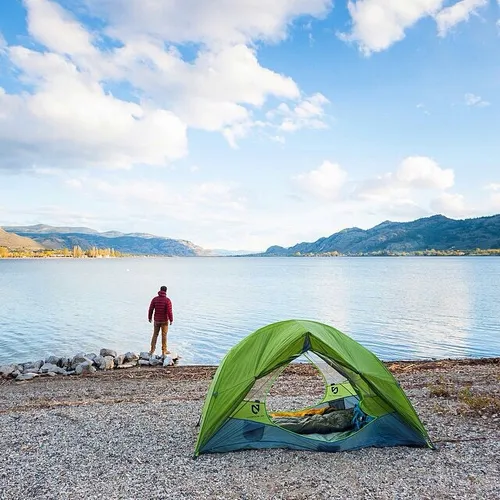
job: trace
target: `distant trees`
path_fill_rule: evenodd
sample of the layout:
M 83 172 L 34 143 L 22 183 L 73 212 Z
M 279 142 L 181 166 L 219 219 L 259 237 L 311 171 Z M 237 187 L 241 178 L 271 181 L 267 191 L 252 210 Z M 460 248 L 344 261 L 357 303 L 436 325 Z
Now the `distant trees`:
M 337 257 L 342 256 L 359 257 L 382 256 L 393 257 L 416 256 L 495 256 L 500 256 L 500 249 L 481 249 L 477 248 L 473 250 L 460 250 L 456 249 L 442 250 L 431 249 L 415 251 L 396 251 L 384 250 L 372 252 L 349 253 L 343 254 L 336 251 L 316 253 L 304 253 L 296 252 L 291 256 L 296 257 Z
M 71 258 L 110 258 L 121 257 L 125 255 L 111 248 L 100 249 L 95 246 L 85 251 L 79 246 L 74 246 L 72 250 L 66 248 L 60 249 L 31 250 L 21 249 L 12 250 L 5 247 L 0 247 L 0 258 L 54 258 L 58 257 Z
M 91 258 L 101 258 L 120 257 L 121 253 L 116 251 L 112 248 L 110 248 L 100 249 L 94 246 L 84 252 L 85 256 Z

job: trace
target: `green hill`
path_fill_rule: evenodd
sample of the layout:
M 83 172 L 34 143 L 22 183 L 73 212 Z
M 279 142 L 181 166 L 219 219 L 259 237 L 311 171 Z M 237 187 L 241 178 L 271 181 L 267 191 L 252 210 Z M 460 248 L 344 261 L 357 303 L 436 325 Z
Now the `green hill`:
M 413 252 L 429 250 L 461 250 L 488 249 L 500 249 L 500 215 L 470 219 L 458 220 L 448 218 L 442 215 L 437 215 L 427 218 L 423 218 L 410 222 L 396 222 L 386 221 L 370 229 L 351 228 L 335 233 L 328 237 L 321 238 L 314 242 L 303 242 L 288 248 L 277 246 L 271 246 L 262 256 L 290 256 L 300 254 L 321 254 L 337 252 L 341 254 L 368 254 L 388 252 Z

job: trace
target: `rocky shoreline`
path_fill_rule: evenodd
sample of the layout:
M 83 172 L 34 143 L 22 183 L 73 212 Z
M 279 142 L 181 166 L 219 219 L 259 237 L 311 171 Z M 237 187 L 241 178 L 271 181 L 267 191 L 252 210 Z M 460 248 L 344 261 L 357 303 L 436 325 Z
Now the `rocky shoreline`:
M 148 498 L 157 499 L 284 499 L 299 500 L 312 498 L 401 500 L 406 499 L 500 499 L 500 358 L 484 359 L 392 362 L 386 364 L 407 394 L 436 446 L 436 450 L 403 447 L 362 449 L 343 453 L 304 452 L 279 449 L 204 455 L 193 461 L 193 453 L 198 430 L 197 424 L 209 384 L 216 370 L 215 366 L 137 366 L 124 370 L 98 370 L 83 377 L 69 376 L 36 377 L 28 383 L 20 383 L 12 378 L 0 380 L 0 499 L 124 499 Z M 310 366 L 294 364 L 288 367 L 273 387 L 266 404 L 270 410 L 300 407 L 319 397 L 324 386 Z
M 41 376 L 52 377 L 59 375 L 67 376 L 72 375 L 87 375 L 99 371 L 107 371 L 115 369 L 126 369 L 138 366 L 166 367 L 176 365 L 181 356 L 174 354 L 164 357 L 144 352 L 137 354 L 133 352 L 128 352 L 124 354 L 118 354 L 115 350 L 103 348 L 98 355 L 94 353 L 78 353 L 71 358 L 50 355 L 45 359 L 15 364 L 11 364 L 0 366 L 0 377 L 14 379 L 18 382 L 25 382 Z

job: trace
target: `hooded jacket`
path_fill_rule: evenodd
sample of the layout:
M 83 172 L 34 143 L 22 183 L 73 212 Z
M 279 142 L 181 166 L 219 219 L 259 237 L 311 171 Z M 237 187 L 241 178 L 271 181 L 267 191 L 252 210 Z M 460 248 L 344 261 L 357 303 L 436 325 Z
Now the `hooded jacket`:
M 173 318 L 172 303 L 170 299 L 166 296 L 166 292 L 161 290 L 158 292 L 158 296 L 154 297 L 151 302 L 148 313 L 148 320 L 151 321 L 153 317 L 153 310 L 154 312 L 154 321 L 160 323 L 166 322 L 168 321 L 173 322 Z

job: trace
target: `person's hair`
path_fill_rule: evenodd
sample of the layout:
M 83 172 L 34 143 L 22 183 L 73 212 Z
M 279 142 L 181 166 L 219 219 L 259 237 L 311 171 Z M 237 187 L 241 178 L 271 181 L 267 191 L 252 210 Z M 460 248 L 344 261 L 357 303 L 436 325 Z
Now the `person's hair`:
M 160 291 L 165 291 L 166 292 L 167 291 L 167 287 L 165 286 L 161 286 Z

